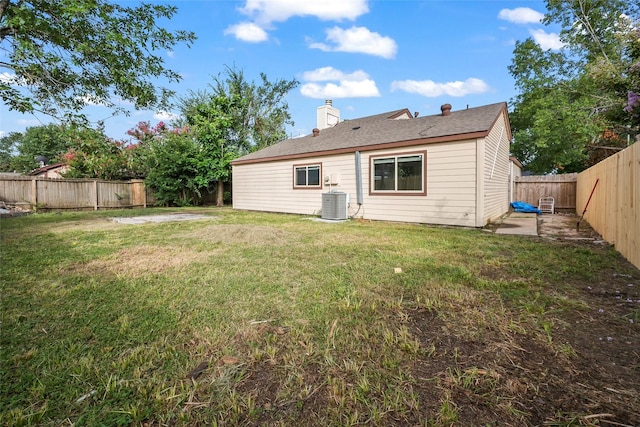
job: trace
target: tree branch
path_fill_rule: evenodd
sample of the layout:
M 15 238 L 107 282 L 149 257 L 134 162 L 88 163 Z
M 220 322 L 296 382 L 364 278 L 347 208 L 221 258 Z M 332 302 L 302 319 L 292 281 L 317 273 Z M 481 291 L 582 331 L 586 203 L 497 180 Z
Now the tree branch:
M 584 0 L 579 0 L 580 10 L 582 16 L 578 18 L 583 24 L 586 29 L 593 40 L 597 45 L 606 61 L 611 65 L 612 64 L 600 40 L 595 33 L 593 28 L 590 23 L 588 15 L 585 9 L 585 4 Z
M 9 4 L 9 0 L 0 0 L 0 21 L 1 21 L 4 15 L 4 12 L 6 8 Z

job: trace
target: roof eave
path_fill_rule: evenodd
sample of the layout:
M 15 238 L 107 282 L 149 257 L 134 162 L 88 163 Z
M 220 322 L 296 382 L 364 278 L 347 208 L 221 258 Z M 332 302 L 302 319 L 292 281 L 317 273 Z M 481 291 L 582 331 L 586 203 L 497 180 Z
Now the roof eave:
M 314 157 L 352 153 L 358 151 L 370 151 L 406 147 L 429 144 L 449 142 L 483 138 L 489 134 L 489 130 L 482 131 L 425 138 L 407 140 L 390 142 L 371 145 L 350 147 L 335 149 L 309 152 L 244 160 L 239 159 L 231 162 L 232 166 L 261 163 L 276 161 L 290 160 L 310 157 Z

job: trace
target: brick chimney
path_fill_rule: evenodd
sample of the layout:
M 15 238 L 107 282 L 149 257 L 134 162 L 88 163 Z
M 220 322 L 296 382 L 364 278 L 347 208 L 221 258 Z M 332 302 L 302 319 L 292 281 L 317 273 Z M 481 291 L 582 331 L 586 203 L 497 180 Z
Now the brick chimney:
M 442 116 L 446 116 L 450 115 L 452 107 L 451 104 L 446 103 L 448 104 L 443 104 L 441 107 Z

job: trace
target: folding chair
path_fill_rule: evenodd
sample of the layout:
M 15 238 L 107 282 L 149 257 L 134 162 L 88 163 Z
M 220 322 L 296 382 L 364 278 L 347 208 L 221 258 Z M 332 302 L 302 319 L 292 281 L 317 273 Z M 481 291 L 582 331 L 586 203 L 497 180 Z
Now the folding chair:
M 547 213 L 554 214 L 555 202 L 553 197 L 540 197 L 539 202 L 538 209 L 543 213 Z

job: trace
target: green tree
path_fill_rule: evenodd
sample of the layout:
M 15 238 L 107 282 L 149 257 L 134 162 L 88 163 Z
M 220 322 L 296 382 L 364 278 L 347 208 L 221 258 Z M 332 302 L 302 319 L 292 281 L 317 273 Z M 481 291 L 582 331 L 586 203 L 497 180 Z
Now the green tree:
M 158 205 L 175 205 L 182 206 L 199 204 L 201 196 L 202 184 L 198 178 L 204 171 L 202 167 L 203 161 L 202 153 L 198 144 L 190 133 L 172 132 L 164 132 L 156 138 L 146 147 L 150 151 L 147 157 L 149 164 L 149 171 L 144 182 L 155 190 Z
M 108 106 L 116 113 L 124 111 L 116 100 L 130 101 L 138 108 L 159 108 L 166 105 L 172 93 L 166 89 L 156 86 L 155 82 L 159 77 L 175 83 L 180 80 L 179 74 L 165 67 L 160 51 L 166 51 L 183 42 L 189 45 L 195 38 L 194 33 L 183 31 L 171 32 L 159 26 L 158 21 L 171 19 L 178 10 L 172 6 L 142 3 L 131 6 L 103 0 L 0 0 L 0 47 L 4 53 L 0 61 L 0 67 L 12 73 L 12 80 L 0 80 L 0 96 L 9 109 L 27 113 L 40 112 L 69 120 L 87 120 L 81 111 L 86 104 L 99 104 Z
M 51 162 L 59 160 L 61 155 L 65 153 L 72 145 L 72 141 L 69 136 L 70 127 L 65 125 L 53 124 L 31 127 L 27 128 L 21 138 L 16 139 L 15 146 L 17 153 L 11 160 L 11 169 L 21 173 L 27 173 L 40 166 L 36 159 L 39 156 L 44 156 Z
M 206 158 L 201 145 L 194 137 L 190 128 L 186 126 L 179 128 L 169 128 L 162 121 L 154 126 L 147 122 L 141 122 L 134 128 L 127 132 L 136 141 L 125 148 L 130 163 L 134 169 L 145 176 L 145 183 L 154 190 L 157 205 L 170 205 L 184 206 L 197 204 L 201 201 L 202 191 L 211 183 L 201 176 L 211 173 L 206 166 Z
M 233 108 L 230 112 L 232 120 L 232 130 L 229 136 L 234 140 L 233 144 L 239 148 L 242 154 L 260 149 L 273 144 L 286 138 L 286 125 L 294 125 L 285 98 L 288 93 L 300 84 L 296 79 L 289 80 L 279 79 L 272 83 L 264 73 L 260 73 L 261 84 L 247 81 L 242 70 L 232 67 L 226 67 L 225 73 L 217 76 L 211 86 L 214 96 L 223 97 L 234 99 Z
M 134 147 L 128 147 L 125 142 L 112 140 L 99 130 L 85 128 L 70 132 L 71 148 L 66 153 L 62 155 L 61 160 L 69 166 L 69 170 L 63 175 L 67 178 L 92 178 L 108 180 L 127 180 L 141 177 L 141 173 L 137 168 L 133 151 Z
M 565 46 L 557 52 L 542 50 L 531 38 L 517 43 L 509 70 L 516 82 L 519 93 L 512 102 L 511 124 L 514 137 L 513 152 L 529 170 L 538 173 L 580 171 L 626 145 L 627 135 L 634 139 L 638 131 L 638 123 L 627 109 L 629 102 L 629 93 L 637 90 L 638 79 L 632 77 L 639 58 L 634 49 L 638 42 L 638 10 L 628 2 L 617 0 L 546 0 L 547 12 L 543 21 L 546 24 L 559 24 L 562 28 L 560 36 Z
M 211 182 L 217 182 L 217 190 L 216 205 L 223 206 L 224 183 L 231 181 L 231 161 L 244 154 L 274 144 L 286 137 L 286 125 L 293 124 L 285 98 L 289 91 L 300 83 L 295 80 L 278 80 L 271 83 L 265 74 L 261 73 L 261 84 L 247 81 L 242 71 L 235 68 L 227 67 L 225 73 L 217 76 L 210 86 L 211 91 L 191 92 L 189 96 L 181 99 L 181 109 L 184 121 L 192 130 L 194 136 L 200 144 L 208 157 L 205 161 L 208 173 L 201 176 L 201 185 L 206 186 Z
M 222 96 L 209 96 L 200 92 L 196 98 L 189 101 L 189 110 L 185 112 L 186 120 L 191 131 L 200 148 L 197 169 L 199 173 L 196 179 L 202 189 L 214 183 L 216 184 L 216 206 L 224 206 L 224 183 L 230 181 L 231 175 L 231 162 L 241 154 L 247 147 L 247 140 L 239 138 L 234 129 L 234 115 L 246 100 L 237 96 L 228 97 Z
M 17 148 L 21 141 L 23 136 L 23 134 L 19 132 L 12 132 L 7 135 L 0 138 L 0 172 L 10 172 L 14 171 L 12 164 L 13 157 L 16 155 Z

